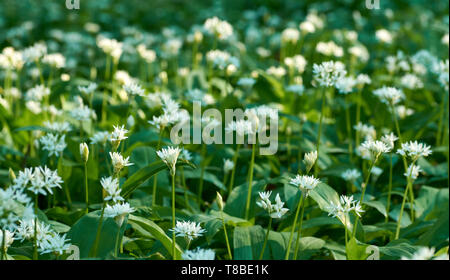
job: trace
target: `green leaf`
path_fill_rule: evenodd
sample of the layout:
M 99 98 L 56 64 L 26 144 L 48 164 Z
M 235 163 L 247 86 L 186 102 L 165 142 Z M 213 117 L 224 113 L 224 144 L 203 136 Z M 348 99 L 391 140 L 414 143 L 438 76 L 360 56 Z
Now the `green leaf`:
M 264 229 L 260 226 L 254 226 L 250 227 L 236 227 L 234 231 L 233 240 L 234 251 L 233 258 L 236 260 L 253 260 L 258 258 L 261 250 L 262 250 L 262 245 L 264 241 L 265 234 Z
M 384 204 L 380 201 L 365 201 L 362 203 L 376 209 L 377 210 L 385 217 L 387 216 L 386 208 Z
M 163 170 L 167 169 L 167 165 L 161 160 L 154 162 L 147 166 L 139 170 L 126 180 L 122 187 L 122 192 L 121 190 L 122 197 L 126 198 L 135 190 L 146 181 L 154 175 Z M 179 160 L 177 163 L 177 166 L 183 166 L 187 165 L 195 168 L 195 166 L 188 162 Z
M 347 258 L 349 260 L 366 260 L 369 255 L 370 254 L 366 252 L 366 247 L 367 249 L 368 245 L 360 243 L 354 238 L 352 238 L 348 243 L 346 248 Z
M 87 258 L 94 244 L 96 238 L 97 230 L 100 219 L 100 211 L 94 211 L 84 216 L 74 224 L 67 234 L 68 239 L 70 239 L 71 244 L 78 246 L 80 250 L 80 258 Z M 110 218 L 104 218 L 102 224 L 98 246 L 97 257 L 104 259 L 114 250 L 116 237 L 119 230 L 118 226 L 114 220 Z
M 157 240 L 159 240 L 171 256 L 172 254 L 172 243 L 173 245 L 172 239 L 167 236 L 163 229 L 161 229 L 158 225 L 151 221 L 147 219 L 129 214 L 128 223 L 132 225 L 137 225 L 150 234 L 146 237 L 153 236 Z M 181 259 L 182 250 L 177 243 L 175 247 L 176 253 L 176 259 Z

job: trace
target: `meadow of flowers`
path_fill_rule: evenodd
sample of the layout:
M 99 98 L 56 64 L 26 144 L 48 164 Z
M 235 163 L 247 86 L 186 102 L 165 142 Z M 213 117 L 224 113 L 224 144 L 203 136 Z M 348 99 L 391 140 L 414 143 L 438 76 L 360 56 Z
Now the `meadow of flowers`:
M 80 0 L 80 9 L 69 9 L 62 0 L 1 0 L 0 5 L 0 260 L 142 259 L 149 260 L 368 260 L 448 259 L 449 233 L 449 60 L 449 5 L 447 1 L 380 1 L 380 8 L 367 8 L 365 1 L 223 0 L 194 1 Z M 173 141 L 173 129 L 195 130 L 190 121 L 196 104 L 201 106 L 200 126 L 203 139 L 214 136 L 215 142 Z M 269 133 L 277 150 L 263 154 L 261 140 Z M 229 110 L 241 109 L 245 117 L 227 122 L 222 116 Z M 246 141 L 231 144 L 220 141 L 227 134 Z

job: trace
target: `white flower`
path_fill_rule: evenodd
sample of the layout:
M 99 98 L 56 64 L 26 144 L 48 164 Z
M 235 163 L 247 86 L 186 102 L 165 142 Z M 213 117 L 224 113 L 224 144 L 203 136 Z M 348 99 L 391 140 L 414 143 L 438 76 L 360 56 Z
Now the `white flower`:
M 190 152 L 187 150 L 183 148 L 182 148 L 180 153 L 179 158 L 187 161 L 191 161 L 192 160 L 192 156 Z
M 329 213 L 329 216 L 338 217 L 341 219 L 347 214 L 352 211 L 355 211 L 355 215 L 356 213 L 360 218 L 360 213 L 364 212 L 361 207 L 360 203 L 355 200 L 353 200 L 353 196 L 349 196 L 341 195 L 339 200 L 336 204 L 330 201 L 330 205 L 326 207 L 326 211 L 330 212 Z
M 117 203 L 112 206 L 108 205 L 105 208 L 104 213 L 105 217 L 115 218 L 116 221 L 119 227 L 121 227 L 126 216 L 135 211 L 135 209 L 131 207 L 130 207 L 129 203 Z
M 99 48 L 103 50 L 103 52 L 112 57 L 116 61 L 118 61 L 123 51 L 123 43 L 118 42 L 117 40 L 113 39 L 106 38 L 102 36 L 98 36 L 97 39 L 97 44 Z
M 76 120 L 81 121 L 87 121 L 91 119 L 92 118 L 96 118 L 96 116 L 95 111 L 89 108 L 89 107 L 82 104 L 78 107 L 74 108 L 70 111 L 70 115 Z
M 65 67 L 66 62 L 66 58 L 61 54 L 60 53 L 57 53 L 53 54 L 48 54 L 43 57 L 42 62 L 47 64 L 55 68 L 59 69 Z
M 0 248 L 1 251 L 2 249 L 5 253 L 7 251 L 8 247 L 10 247 L 14 241 L 14 233 L 7 230 L 0 230 L 0 245 L 4 244 L 3 245 L 3 248 Z M 5 237 L 3 237 L 3 232 L 5 233 Z
M 305 22 L 300 23 L 299 28 L 302 32 L 306 34 L 309 33 L 314 33 L 316 29 L 315 28 L 314 24 L 308 21 L 303 21 Z
M 145 62 L 149 63 L 153 63 L 156 59 L 156 53 L 155 51 L 146 49 L 145 45 L 143 44 L 141 44 L 136 47 L 137 51 L 140 57 L 145 60 Z
M 420 172 L 422 172 L 420 166 L 413 164 L 411 164 L 408 168 L 406 172 L 405 174 L 404 172 L 404 176 L 408 178 L 412 178 L 410 179 L 415 180 L 418 178 Z
M 99 131 L 101 132 L 97 132 L 90 138 L 91 144 L 105 144 L 108 140 L 110 136 L 110 133 L 106 131 Z
M 44 97 L 46 97 L 50 95 L 50 89 L 42 85 L 38 85 L 30 89 L 26 92 L 25 100 L 28 101 L 33 101 L 37 102 L 42 101 Z
M 67 145 L 66 146 L 65 139 L 65 135 L 57 136 L 59 135 L 51 134 L 51 133 L 41 137 L 39 140 L 42 145 L 42 149 L 46 150 L 49 152 L 49 156 L 55 155 L 57 157 L 61 154 L 62 154 Z
M 223 162 L 223 167 L 225 175 L 227 173 L 228 173 L 234 169 L 234 162 L 232 160 L 228 159 L 224 159 Z
M 45 127 L 58 133 L 66 133 L 70 131 L 71 131 L 71 127 L 69 123 L 67 122 L 51 122 L 48 121 L 44 122 L 44 127 Z
M 23 51 L 23 58 L 28 62 L 34 62 L 39 60 L 47 54 L 47 48 L 45 44 L 43 43 L 37 43 L 32 46 L 27 48 Z
M 360 132 L 363 137 L 367 140 L 372 140 L 376 138 L 376 131 L 374 127 L 370 125 L 364 124 L 360 122 L 358 124 L 354 126 L 354 129 L 359 132 Z
M 405 97 L 404 93 L 400 90 L 396 88 L 392 87 L 383 87 L 378 89 L 373 92 L 380 100 L 382 102 L 389 105 L 395 105 L 402 101 Z
M 114 173 L 117 173 L 121 171 L 124 167 L 133 165 L 134 164 L 129 162 L 129 157 L 124 158 L 120 153 L 115 152 L 111 153 L 111 152 L 109 153 L 112 161 L 112 164 L 114 168 Z
M 164 148 L 157 152 L 158 157 L 160 157 L 163 162 L 168 166 L 170 170 L 172 175 L 175 174 L 176 170 L 176 163 L 181 151 L 178 147 L 166 147 L 168 148 Z
M 358 76 L 357 74 L 356 81 L 357 85 L 362 86 L 367 84 L 371 84 L 372 82 L 371 78 L 368 75 L 364 74 L 359 74 Z
M 401 85 L 405 88 L 412 89 L 420 89 L 424 87 L 424 85 L 422 81 L 416 75 L 412 74 L 407 74 L 403 76 L 400 81 Z
M 107 177 L 103 177 L 100 182 L 107 195 L 104 199 L 106 201 L 113 200 L 116 204 L 118 201 L 122 201 L 124 200 L 120 195 L 121 190 L 119 187 L 119 182 L 117 178 Z
M 229 133 L 234 132 L 236 132 L 237 135 L 242 136 L 253 133 L 253 129 L 252 122 L 247 120 L 240 120 L 236 121 L 233 121 L 229 123 L 225 129 L 225 131 Z
M 126 130 L 124 125 L 120 126 L 114 126 L 113 125 L 114 129 L 110 136 L 110 140 L 112 144 L 114 150 L 116 150 L 120 144 L 120 142 L 128 138 L 126 135 L 128 132 L 128 130 Z
M 41 254 L 50 253 L 57 253 L 60 255 L 64 254 L 65 251 L 68 250 L 71 245 L 69 242 L 70 240 L 66 239 L 66 235 L 61 235 L 54 233 L 44 240 L 39 244 L 39 251 Z
M 123 88 L 128 95 L 132 95 L 143 96 L 145 92 L 145 90 L 138 84 L 134 82 L 130 82 L 123 85 Z
M 400 260 L 446 260 L 450 259 L 448 254 L 443 254 L 435 257 L 435 248 L 422 247 L 414 253 L 411 257 L 407 257 L 403 256 Z
M 175 232 L 176 236 L 180 237 L 184 237 L 190 241 L 201 236 L 206 230 L 202 229 L 199 223 L 198 224 L 194 222 L 186 221 L 177 221 L 176 224 L 175 228 L 169 230 Z
M 319 42 L 316 47 L 316 51 L 326 56 L 330 56 L 341 57 L 344 55 L 344 51 L 343 48 L 337 45 L 332 41 L 328 41 L 330 42 Z
M 281 78 L 286 75 L 286 71 L 283 67 L 279 66 L 280 67 L 270 66 L 266 71 L 267 74 L 274 76 L 278 78 Z
M 341 78 L 337 80 L 335 85 L 338 90 L 339 93 L 342 94 L 347 94 L 352 92 L 357 84 L 357 81 L 352 77 L 341 77 Z
M 209 249 L 204 249 L 199 248 L 192 250 L 188 250 L 184 252 L 183 251 L 182 258 L 184 260 L 214 260 L 215 258 L 215 253 L 213 250 Z
M 282 31 L 281 38 L 282 42 L 288 42 L 294 44 L 299 40 L 300 34 L 299 30 L 292 28 L 288 28 Z
M 291 179 L 289 183 L 298 187 L 304 192 L 305 192 L 305 196 L 309 196 L 309 191 L 313 190 L 320 182 L 321 181 L 313 176 L 300 175 L 296 175 L 296 177 Z
M 221 20 L 217 17 L 213 17 L 206 20 L 203 26 L 206 31 L 210 34 L 217 36 L 220 40 L 224 40 L 230 37 L 233 33 L 233 27 L 226 21 Z
M 97 88 L 98 87 L 96 83 L 90 83 L 89 85 L 85 87 L 81 86 L 78 86 L 78 90 L 82 93 L 86 95 L 89 95 L 93 93 Z
M 402 143 L 401 147 L 402 148 L 397 150 L 397 153 L 403 156 L 407 156 L 411 158 L 414 162 L 415 161 L 420 157 L 425 157 L 429 156 L 432 152 L 431 147 L 427 145 L 422 143 L 418 143 L 417 141 L 411 141 L 407 143 Z
M 345 76 L 347 72 L 346 72 L 344 64 L 340 62 L 328 61 L 329 62 L 324 62 L 318 65 L 319 64 L 313 64 L 313 72 L 314 80 L 321 86 L 326 87 L 330 87 L 334 86 L 341 77 Z
M 367 140 L 361 144 L 361 148 L 368 151 L 372 155 L 372 159 L 378 159 L 378 157 L 385 153 L 391 152 L 391 148 L 385 143 L 381 141 L 377 140 L 374 141 L 369 139 L 370 140 Z
M 385 29 L 380 29 L 376 31 L 376 38 L 380 41 L 389 44 L 391 44 L 393 40 L 393 37 L 389 31 Z
M 391 133 L 389 134 L 387 134 L 381 137 L 381 141 L 382 141 L 388 145 L 388 146 L 392 151 L 393 147 L 394 149 L 395 143 L 398 139 L 398 138 L 395 134 Z
M 351 182 L 353 182 L 357 180 L 357 179 L 361 177 L 361 172 L 359 170 L 355 169 L 348 169 L 342 173 L 341 176 L 344 180 Z

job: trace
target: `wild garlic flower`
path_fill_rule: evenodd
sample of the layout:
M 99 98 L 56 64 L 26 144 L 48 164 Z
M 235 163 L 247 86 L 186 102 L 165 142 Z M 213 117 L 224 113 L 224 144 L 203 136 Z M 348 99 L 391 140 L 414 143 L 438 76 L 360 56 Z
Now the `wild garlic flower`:
M 28 90 L 25 95 L 25 100 L 28 101 L 33 101 L 37 102 L 42 101 L 44 97 L 46 97 L 50 95 L 50 89 L 42 85 L 38 85 Z
M 107 217 L 114 218 L 119 227 L 121 227 L 123 223 L 126 216 L 134 212 L 135 210 L 134 208 L 130 207 L 129 203 L 117 203 L 112 206 L 108 205 L 105 208 L 104 213 L 105 217 Z
M 3 248 L 0 248 L 2 251 L 6 252 L 9 247 L 11 246 L 14 241 L 14 233 L 7 230 L 0 230 L 0 245 L 4 244 L 3 245 Z M 5 235 L 3 238 L 3 233 L 5 233 Z
M 48 224 L 47 225 L 40 221 L 35 219 L 24 219 L 20 221 L 15 233 L 18 240 L 23 241 L 28 240 L 32 240 L 36 237 L 38 245 L 43 242 L 52 236 L 54 233 Z
M 0 67 L 4 68 L 5 69 L 11 69 L 20 70 L 22 69 L 25 62 L 22 54 L 20 51 L 16 51 L 13 47 L 7 47 L 3 49 L 2 53 L 0 53 Z
M 51 66 L 52 67 L 57 69 L 64 68 L 66 64 L 66 59 L 62 54 L 58 53 L 53 53 L 55 54 L 48 54 L 43 57 L 42 62 Z
M 41 166 L 33 168 L 27 168 L 20 172 L 14 181 L 14 186 L 26 189 L 30 191 L 35 194 L 41 194 L 45 196 L 48 193 L 53 194 L 52 189 L 57 188 L 61 188 L 61 184 L 63 181 L 56 171 L 51 170 L 46 166 L 42 167 Z
M 290 43 L 294 44 L 298 41 L 300 37 L 300 33 L 299 30 L 292 28 L 288 28 L 284 30 L 283 31 L 281 35 L 281 41 L 285 43 Z
M 70 114 L 72 117 L 73 118 L 78 121 L 87 121 L 91 120 L 91 118 L 95 119 L 96 118 L 96 114 L 94 110 L 90 109 L 88 106 L 81 104 L 81 105 L 77 107 L 70 110 Z
M 242 136 L 250 134 L 253 134 L 254 132 L 253 126 L 251 121 L 245 120 L 240 120 L 236 121 L 233 121 L 229 123 L 225 129 L 225 131 L 229 133 L 236 132 L 236 133 L 238 136 Z
M 65 142 L 65 135 L 57 136 L 59 135 L 52 134 L 50 133 L 44 136 L 42 136 L 39 140 L 40 144 L 44 147 L 42 147 L 43 150 L 47 150 L 49 152 L 49 156 L 55 155 L 57 157 L 61 154 L 62 154 L 67 145 Z
M 156 53 L 154 50 L 150 50 L 146 48 L 144 44 L 141 44 L 137 46 L 136 50 L 140 57 L 147 63 L 153 63 L 156 59 Z
M 401 145 L 401 149 L 397 149 L 397 153 L 405 157 L 409 157 L 414 161 L 416 161 L 420 156 L 425 157 L 429 156 L 432 152 L 431 147 L 423 143 L 420 143 L 416 141 L 409 141 L 411 142 L 403 143 Z
M 87 96 L 92 94 L 97 88 L 98 87 L 96 83 L 91 83 L 87 86 L 78 86 L 78 89 L 82 94 L 87 95 Z
M 373 92 L 380 100 L 382 102 L 388 105 L 395 105 L 402 101 L 405 97 L 404 93 L 400 90 L 396 88 L 392 87 L 383 87 L 378 89 L 377 89 Z
M 335 86 L 339 93 L 345 95 L 350 93 L 353 92 L 354 88 L 356 87 L 357 83 L 356 79 L 354 77 L 350 77 L 344 76 L 337 80 Z
M 101 132 L 96 132 L 90 139 L 91 144 L 102 144 L 104 145 L 110 138 L 110 133 L 106 131 L 99 131 Z
M 269 214 L 271 218 L 282 218 L 289 210 L 289 209 L 283 207 L 285 203 L 281 201 L 279 194 L 276 195 L 275 200 L 275 204 L 273 204 L 270 200 L 271 193 L 270 191 L 268 192 L 259 192 L 259 195 L 261 200 L 255 203 L 258 205 L 258 206 L 266 210 Z
M 420 78 L 414 74 L 406 74 L 401 78 L 400 83 L 404 88 L 407 88 L 412 90 L 416 89 L 420 89 L 424 87 L 424 85 Z
M 48 129 L 60 134 L 63 134 L 68 132 L 71 131 L 71 125 L 67 122 L 51 122 L 47 121 L 42 125 Z
M 115 62 L 117 62 L 122 54 L 123 50 L 123 43 L 118 42 L 117 40 L 113 39 L 106 38 L 102 36 L 98 36 L 97 39 L 97 46 L 105 53 L 113 58 Z
M 381 137 L 381 141 L 383 141 L 391 150 L 394 149 L 395 143 L 398 139 L 398 138 L 395 134 L 391 132 L 390 134 L 385 134 L 385 135 Z
M 274 66 L 270 66 L 266 71 L 266 73 L 280 79 L 281 78 L 287 74 L 286 69 L 280 66 L 278 67 Z
M 449 259 L 449 255 L 444 253 L 444 254 L 437 256 L 435 256 L 435 248 L 422 247 L 419 249 L 410 257 L 403 256 L 400 260 L 447 260 Z
M 361 136 L 365 138 L 365 140 L 374 140 L 376 137 L 376 131 L 374 127 L 374 126 L 366 124 L 360 122 L 352 128 L 356 129 L 354 130 L 360 132 Z
M 318 155 L 317 151 L 312 151 L 310 152 L 305 154 L 304 157 L 303 161 L 306 166 L 307 171 L 311 170 L 311 169 L 317 161 Z
M 176 224 L 175 228 L 169 230 L 175 232 L 176 237 L 184 237 L 189 241 L 190 241 L 203 235 L 203 233 L 207 231 L 206 230 L 201 228 L 200 223 L 197 224 L 197 223 L 189 221 L 177 221 Z
M 342 173 L 341 176 L 344 180 L 350 182 L 354 182 L 361 177 L 362 174 L 361 173 L 358 169 L 348 169 Z
M 359 201 L 353 200 L 353 196 L 349 196 L 341 195 L 339 200 L 336 204 L 330 201 L 330 205 L 326 207 L 326 210 L 329 214 L 329 216 L 337 217 L 342 220 L 341 221 L 345 219 L 345 215 L 353 211 L 357 215 L 361 218 L 361 213 L 365 212 L 363 211 Z
M 316 47 L 316 51 L 326 56 L 330 56 L 341 57 L 344 55 L 344 51 L 343 48 L 337 45 L 332 41 L 328 41 L 330 42 L 319 42 Z
M 367 140 L 361 144 L 361 148 L 364 150 L 368 151 L 371 155 L 372 156 L 372 160 L 377 160 L 382 154 L 387 153 L 391 151 L 391 149 L 387 144 L 382 141 L 376 140 Z
M 32 199 L 25 193 L 25 188 L 19 184 L 15 184 L 6 189 L 0 188 L 0 228 L 14 232 L 17 227 L 17 222 L 22 219 L 34 219 L 34 208 L 31 202 Z
M 197 248 L 193 250 L 187 250 L 183 252 L 182 257 L 183 260 L 214 260 L 215 258 L 215 252 L 211 249 L 207 249 Z
M 223 169 L 225 174 L 226 174 L 233 170 L 234 168 L 234 162 L 232 160 L 228 159 L 223 159 Z
M 387 44 L 391 44 L 393 40 L 393 36 L 392 35 L 388 30 L 384 29 L 380 29 L 376 31 L 376 37 L 379 41 Z
M 119 173 L 124 167 L 133 165 L 134 164 L 129 162 L 129 157 L 124 158 L 120 153 L 116 152 L 111 153 L 111 152 L 109 153 L 111 158 L 112 164 L 114 168 L 114 173 Z
M 294 185 L 300 188 L 303 193 L 304 191 L 306 197 L 308 196 L 310 191 L 314 189 L 320 182 L 321 181 L 313 176 L 300 175 L 296 175 L 296 177 L 290 179 L 290 184 Z
M 356 82 L 358 86 L 362 86 L 367 85 L 372 83 L 372 81 L 370 77 L 368 75 L 364 74 L 358 74 L 356 78 Z
M 192 156 L 191 152 L 183 148 L 182 147 L 179 157 L 180 159 L 188 161 L 191 161 L 193 157 Z
M 128 132 L 128 130 L 126 130 L 124 125 L 120 126 L 113 126 L 114 129 L 110 136 L 109 141 L 110 139 L 113 149 L 113 150 L 117 150 L 117 149 L 119 146 L 121 141 L 126 140 L 128 137 L 126 135 Z
M 25 49 L 22 54 L 23 54 L 23 58 L 28 62 L 33 62 L 38 61 L 42 58 L 47 54 L 47 46 L 43 43 L 37 43 L 32 46 Z
M 158 157 L 160 157 L 163 162 L 168 166 L 172 175 L 174 175 L 176 171 L 176 164 L 181 151 L 180 148 L 176 147 L 166 147 L 168 148 L 164 148 L 157 152 Z
M 219 39 L 221 40 L 225 40 L 231 36 L 232 36 L 233 32 L 233 27 L 226 21 L 221 20 L 216 17 L 212 17 L 214 18 L 208 18 L 205 22 L 203 26 L 206 31 L 210 34 L 214 35 L 215 36 Z
M 345 69 L 345 65 L 341 62 L 328 61 L 320 64 L 313 64 L 313 73 L 314 79 L 320 86 L 325 87 L 330 87 L 335 86 L 337 81 L 347 74 L 347 72 Z
M 134 82 L 130 82 L 123 85 L 123 88 L 128 95 L 131 96 L 143 96 L 145 92 L 145 90 L 138 84 Z
M 420 172 L 422 172 L 420 166 L 413 164 L 411 164 L 408 168 L 406 172 L 405 171 L 404 176 L 411 179 L 412 180 L 416 180 L 418 177 Z
M 39 247 L 38 249 L 41 254 L 52 253 L 58 254 L 60 255 L 64 254 L 64 252 L 68 250 L 71 245 L 69 242 L 71 240 L 67 239 L 66 240 L 66 235 L 60 235 L 56 233 L 54 233 L 41 242 L 40 241 Z
M 105 201 L 109 201 L 111 200 L 115 203 L 125 200 L 120 195 L 121 190 L 119 187 L 119 181 L 117 178 L 107 177 L 103 177 L 100 182 L 107 195 L 104 199 Z

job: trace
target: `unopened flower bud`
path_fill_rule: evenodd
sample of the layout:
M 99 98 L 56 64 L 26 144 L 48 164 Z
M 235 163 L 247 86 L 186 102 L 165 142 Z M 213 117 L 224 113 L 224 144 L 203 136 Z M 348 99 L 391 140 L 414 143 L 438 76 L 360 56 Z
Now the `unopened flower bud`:
M 81 158 L 85 164 L 86 163 L 87 163 L 89 156 L 89 149 L 87 144 L 85 143 L 81 143 L 80 146 L 80 152 Z
M 219 208 L 222 212 L 224 208 L 224 204 L 223 199 L 219 192 L 217 192 L 217 196 L 216 200 Z

